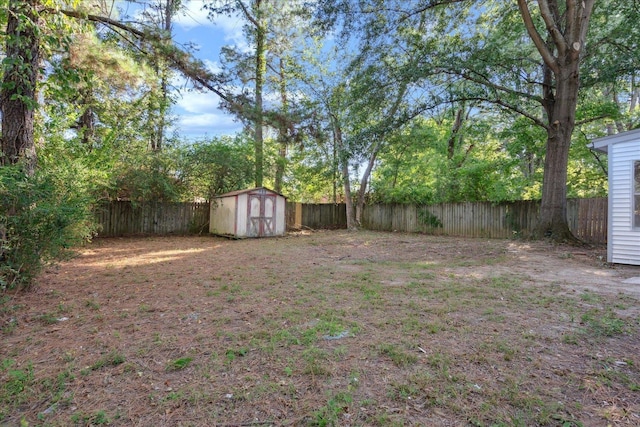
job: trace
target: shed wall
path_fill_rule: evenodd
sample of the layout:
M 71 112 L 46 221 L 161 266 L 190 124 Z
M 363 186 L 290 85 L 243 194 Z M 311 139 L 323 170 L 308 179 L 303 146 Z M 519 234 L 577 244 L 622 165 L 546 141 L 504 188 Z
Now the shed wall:
M 640 265 L 640 229 L 633 229 L 633 160 L 640 160 L 640 139 L 635 141 L 614 143 L 609 148 L 609 219 L 608 262 Z
M 215 198 L 211 203 L 209 231 L 214 234 L 230 235 L 241 238 L 248 237 L 257 237 L 261 235 L 270 235 L 281 236 L 286 233 L 286 198 L 264 187 L 244 192 L 235 192 Z M 267 226 L 262 223 L 266 218 L 270 219 L 274 216 L 272 225 Z M 268 195 L 261 199 L 255 195 Z
M 286 199 L 281 196 L 277 196 L 276 201 L 276 220 L 275 235 L 280 236 L 284 235 L 286 232 Z
M 215 199 L 211 202 L 210 213 L 210 232 L 214 234 L 222 234 L 235 235 L 236 231 L 235 231 L 237 207 L 236 204 L 238 199 L 234 196 Z
M 237 205 L 236 220 L 237 226 L 235 235 L 238 237 L 247 237 L 248 233 L 247 229 L 248 211 L 248 193 L 242 193 L 237 196 Z

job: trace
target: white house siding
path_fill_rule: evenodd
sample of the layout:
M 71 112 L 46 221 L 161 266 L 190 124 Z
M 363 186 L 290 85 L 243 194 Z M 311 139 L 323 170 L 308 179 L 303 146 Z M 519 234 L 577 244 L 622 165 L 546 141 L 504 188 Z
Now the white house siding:
M 609 160 L 609 176 L 610 218 L 609 222 L 610 226 L 608 244 L 608 262 L 640 265 L 640 229 L 633 229 L 633 162 L 640 159 L 640 135 L 637 140 L 628 141 L 610 144 L 608 148 Z

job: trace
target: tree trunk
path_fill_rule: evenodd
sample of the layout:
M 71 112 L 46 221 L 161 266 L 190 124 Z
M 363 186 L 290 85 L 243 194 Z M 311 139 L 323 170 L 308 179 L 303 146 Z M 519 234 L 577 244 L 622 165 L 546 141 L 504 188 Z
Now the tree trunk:
M 450 137 L 447 144 L 447 156 L 448 160 L 452 160 L 454 156 L 455 152 L 456 143 L 458 140 L 459 133 L 462 127 L 463 121 L 463 116 L 465 109 L 464 105 L 456 110 L 455 118 L 452 129 Z
M 34 174 L 37 163 L 34 134 L 34 113 L 37 106 L 36 93 L 36 87 L 39 74 L 39 66 L 40 58 L 38 28 L 39 18 L 37 12 L 38 0 L 10 0 L 9 5 L 6 32 L 6 57 L 3 68 L 3 80 L 0 92 L 0 107 L 2 111 L 2 136 L 0 165 L 6 165 L 15 164 L 23 160 L 25 169 L 28 174 Z
M 545 161 L 539 222 L 537 231 L 538 237 L 548 237 L 558 241 L 572 241 L 576 240 L 569 229 L 567 218 L 567 168 L 572 134 L 575 124 L 575 113 L 579 81 L 576 63 L 576 69 L 565 72 L 556 79 L 557 84 L 555 102 L 551 103 L 552 110 L 548 111 L 549 123 L 547 130 L 546 152 Z
M 357 196 L 357 202 L 355 208 L 355 223 L 359 228 L 362 224 L 362 214 L 364 209 L 366 192 L 368 185 L 368 181 L 372 171 L 378 153 L 382 145 L 380 140 L 377 140 L 370 154 L 367 166 L 362 176 Z
M 357 223 L 355 217 L 353 203 L 351 193 L 348 159 L 344 158 L 341 161 L 341 166 L 344 183 L 344 190 L 346 214 L 347 228 L 349 230 L 357 230 Z
M 161 93 L 161 98 L 160 102 L 158 123 L 156 123 L 156 131 L 152 141 L 152 151 L 160 151 L 164 145 L 167 122 L 167 115 L 170 101 L 168 91 L 168 75 L 169 71 L 163 58 L 158 65 L 161 83 L 160 87 Z M 173 17 L 177 10 L 178 4 L 175 0 L 166 0 L 164 11 L 164 36 L 170 40 L 172 36 Z
M 263 88 L 266 71 L 266 31 L 260 12 L 261 1 L 259 0 L 256 3 L 256 50 L 255 92 L 255 98 L 254 142 L 255 154 L 255 186 L 259 187 L 263 186 L 264 170 L 264 157 L 263 124 L 264 120 L 263 113 Z
M 287 154 L 289 143 L 289 130 L 288 109 L 287 84 L 284 65 L 284 61 L 280 57 L 279 64 L 279 77 L 280 79 L 279 86 L 281 101 L 281 116 L 278 120 L 278 142 L 279 148 L 278 157 L 276 165 L 276 171 L 274 189 L 276 192 L 281 193 L 283 185 L 284 174 L 287 161 Z
M 339 162 L 342 174 L 346 213 L 347 230 L 356 230 L 357 228 L 351 192 L 349 164 L 349 157 L 345 151 L 342 135 L 342 130 L 336 117 L 332 116 L 331 118 L 333 130 L 334 143 L 334 147 L 337 147 Z
M 568 160 L 572 134 L 575 124 L 575 117 L 580 80 L 579 69 L 580 60 L 585 48 L 586 37 L 595 0 L 566 0 L 565 5 L 566 9 L 560 14 L 557 1 L 537 0 L 540 16 L 544 22 L 547 33 L 545 39 L 538 33 L 526 0 L 518 0 L 518 5 L 526 28 L 544 63 L 543 92 L 543 106 L 547 116 L 547 137 L 545 163 L 539 221 L 536 230 L 537 237 L 548 237 L 557 241 L 578 242 L 568 227 L 566 194 Z

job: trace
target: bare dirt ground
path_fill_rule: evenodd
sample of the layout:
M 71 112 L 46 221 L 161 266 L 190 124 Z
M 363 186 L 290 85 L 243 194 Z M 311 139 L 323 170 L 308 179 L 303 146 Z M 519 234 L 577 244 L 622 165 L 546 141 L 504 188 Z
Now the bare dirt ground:
M 212 237 L 168 237 L 99 239 L 79 251 L 78 257 L 46 270 L 31 291 L 1 296 L 0 313 L 0 425 L 235 426 L 295 426 L 300 425 L 395 426 L 640 426 L 640 285 L 623 284 L 626 279 L 640 276 L 640 267 L 607 265 L 605 248 L 590 249 L 519 241 L 437 237 L 414 234 L 332 231 L 293 234 L 283 238 L 235 241 Z

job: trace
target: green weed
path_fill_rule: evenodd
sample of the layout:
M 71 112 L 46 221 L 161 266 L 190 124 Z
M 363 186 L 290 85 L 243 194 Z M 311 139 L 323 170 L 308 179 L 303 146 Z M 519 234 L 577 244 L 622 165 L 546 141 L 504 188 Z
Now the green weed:
M 193 358 L 189 357 L 183 357 L 170 361 L 168 364 L 166 368 L 167 371 L 175 371 L 184 369 L 190 365 L 190 364 L 193 360 Z
M 345 412 L 353 401 L 352 395 L 346 392 L 338 392 L 328 400 L 326 405 L 314 412 L 314 417 L 311 421 L 309 425 L 322 427 L 339 425 L 340 416 Z
M 615 314 L 612 310 L 605 310 L 591 309 L 582 315 L 581 319 L 581 323 L 587 326 L 589 333 L 598 336 L 610 337 L 624 333 L 627 330 L 625 321 L 617 316 Z
M 85 301 L 85 306 L 93 310 L 98 310 L 100 307 L 99 303 L 92 299 Z
M 397 345 L 393 344 L 381 344 L 378 348 L 378 352 L 382 355 L 389 357 L 395 365 L 399 367 L 404 367 L 416 363 L 418 359 L 417 355 L 401 350 Z

